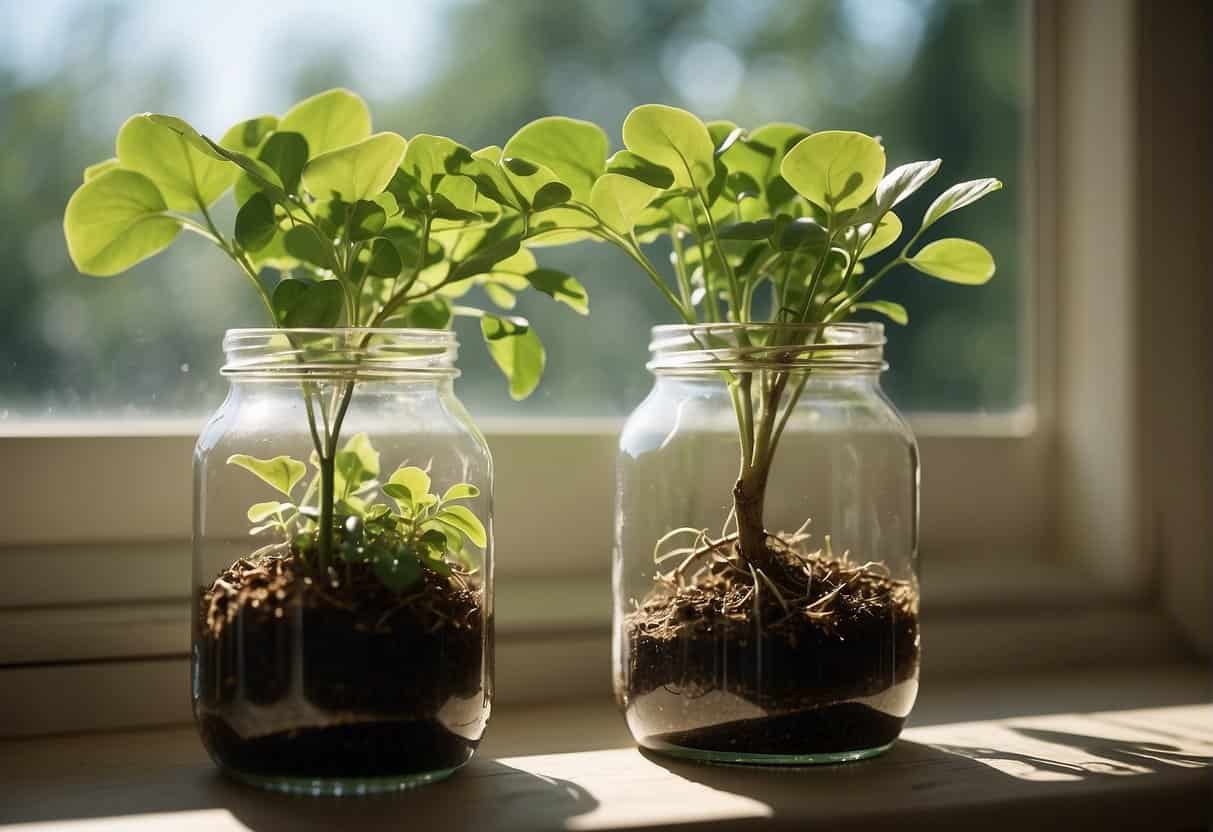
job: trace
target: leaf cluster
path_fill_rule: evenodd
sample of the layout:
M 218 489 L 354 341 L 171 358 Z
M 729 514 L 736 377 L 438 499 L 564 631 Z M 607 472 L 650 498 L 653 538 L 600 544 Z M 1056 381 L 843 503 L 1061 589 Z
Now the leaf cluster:
M 534 288 L 583 315 L 588 313 L 588 295 L 576 277 L 539 266 L 525 245 L 537 234 L 531 217 L 568 200 L 573 194 L 548 168 L 504 155 L 499 147 L 471 150 L 445 137 L 423 134 L 408 139 L 391 132 L 372 133 L 370 113 L 362 98 L 337 88 L 302 101 L 280 118 L 267 114 L 240 122 L 215 141 L 177 117 L 154 114 L 133 115 L 117 133 L 116 157 L 88 168 L 65 213 L 64 227 L 70 255 L 80 272 L 97 276 L 115 275 L 168 247 L 184 229 L 208 238 L 236 263 L 257 290 L 274 325 L 288 328 L 385 327 L 447 328 L 458 314 L 479 318 L 486 346 L 509 381 L 512 396 L 522 399 L 536 387 L 546 359 L 542 344 L 525 319 L 467 304 L 465 294 L 476 285 L 499 310 L 513 310 L 518 293 Z M 210 213 L 215 203 L 230 191 L 238 208 L 231 234 L 221 233 Z M 267 268 L 281 275 L 271 289 L 261 279 Z
M 336 508 L 333 532 L 338 542 L 333 552 L 340 563 L 368 562 L 381 582 L 393 592 L 404 592 L 417 584 L 425 570 L 459 580 L 476 572 L 477 565 L 470 547 L 485 548 L 488 534 L 482 522 L 464 502 L 480 496 L 476 485 L 456 482 L 440 495 L 432 490 L 431 476 L 421 467 L 402 465 L 380 481 L 380 456 L 364 433 L 349 439 L 336 456 Z M 315 566 L 320 530 L 317 500 L 320 474 L 316 458 L 312 462 L 317 471 L 306 484 L 308 465 L 285 455 L 263 460 L 242 453 L 230 457 L 227 463 L 244 468 L 280 494 L 281 498 L 252 505 L 247 513 L 252 535 L 273 534 L 281 540 L 258 551 L 269 553 L 286 547 L 298 552 L 305 562 Z
M 814 132 L 793 124 L 775 123 L 748 130 L 726 120 L 705 123 L 687 111 L 658 104 L 635 108 L 622 125 L 623 149 L 608 157 L 607 135 L 593 125 L 566 118 L 545 118 L 522 128 L 505 151 L 556 172 L 573 195 L 566 203 L 534 216 L 550 242 L 584 238 L 614 242 L 637 262 L 686 323 L 713 321 L 755 322 L 765 309 L 768 320 L 785 323 L 838 322 L 865 308 L 904 324 L 909 316 L 898 304 L 869 298 L 869 293 L 891 269 L 903 263 L 928 276 L 973 286 L 988 281 L 996 271 L 992 255 L 976 241 L 945 237 L 920 246 L 924 233 L 945 216 L 1002 187 L 996 178 L 962 182 L 947 189 L 934 201 L 898 254 L 883 267 L 869 275 L 864 262 L 900 241 L 904 224 L 894 209 L 938 173 L 940 160 L 913 162 L 886 171 L 886 152 L 879 139 L 847 130 Z M 643 244 L 663 237 L 672 241 L 675 281 L 672 287 L 641 249 Z M 755 303 L 764 291 L 770 303 Z

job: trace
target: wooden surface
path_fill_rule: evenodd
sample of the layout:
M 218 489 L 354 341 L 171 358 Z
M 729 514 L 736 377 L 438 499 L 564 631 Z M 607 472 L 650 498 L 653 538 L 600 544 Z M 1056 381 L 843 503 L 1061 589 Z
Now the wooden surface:
M 1207 829 L 1213 817 L 1213 705 L 1199 705 L 942 724 L 910 729 L 888 755 L 868 762 L 807 769 L 749 769 L 699 766 L 646 756 L 631 747 L 602 748 L 626 737 L 617 718 L 609 725 L 576 709 L 553 712 L 552 724 L 536 729 L 598 750 L 478 759 L 449 781 L 393 797 L 353 799 L 293 798 L 267 794 L 228 782 L 206 761 L 190 729 L 15 741 L 0 743 L 0 822 L 6 829 L 152 832 L 202 829 L 227 830 L 397 829 L 416 830 L 567 830 L 741 828 L 834 829 L 841 823 L 868 830 L 1010 828 Z M 526 732 L 526 722 L 516 720 L 505 732 Z

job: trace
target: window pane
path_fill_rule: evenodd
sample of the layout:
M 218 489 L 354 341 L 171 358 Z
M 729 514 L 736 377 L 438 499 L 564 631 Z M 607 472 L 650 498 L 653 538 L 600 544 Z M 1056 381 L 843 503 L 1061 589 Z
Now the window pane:
M 194 415 L 208 412 L 223 397 L 218 342 L 225 327 L 263 323 L 256 299 L 232 265 L 200 239 L 181 239 L 171 251 L 111 280 L 80 277 L 67 259 L 61 231 L 62 210 L 85 165 L 112 155 L 112 137 L 127 114 L 147 110 L 179 113 L 213 132 L 246 115 L 283 109 L 299 97 L 341 83 L 367 95 L 380 127 L 405 133 L 437 132 L 476 146 L 503 142 L 516 127 L 541 114 L 560 113 L 598 121 L 617 144 L 622 117 L 636 104 L 660 100 L 753 126 L 775 119 L 883 135 L 893 163 L 942 156 L 946 163 L 929 196 L 915 197 L 900 214 L 918 217 L 942 184 L 990 174 L 1004 179 L 1009 189 L 940 225 L 949 236 L 972 235 L 987 243 L 1000 263 L 997 279 L 982 290 L 947 285 L 906 271 L 891 279 L 884 295 L 909 307 L 913 326 L 890 332 L 888 390 L 909 410 L 1003 411 L 1021 404 L 1024 373 L 1022 207 L 1028 197 L 1022 171 L 1030 47 L 1023 4 L 1004 0 L 875 0 L 652 3 L 586 0 L 425 4 L 292 2 L 179 4 L 98 4 L 82 0 L 0 8 L 0 259 L 0 418 Z M 541 297 L 520 303 L 548 346 L 548 372 L 536 396 L 519 406 L 512 404 L 473 327 L 464 329 L 462 396 L 476 414 L 623 415 L 645 394 L 647 327 L 673 317 L 640 272 L 614 250 L 583 244 L 540 253 L 541 260 L 579 275 L 590 291 L 593 316 L 587 321 Z

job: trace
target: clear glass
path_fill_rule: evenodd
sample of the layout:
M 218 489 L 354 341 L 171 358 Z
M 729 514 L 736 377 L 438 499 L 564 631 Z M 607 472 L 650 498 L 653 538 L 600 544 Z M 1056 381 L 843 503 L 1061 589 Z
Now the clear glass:
M 916 698 L 919 660 L 917 560 L 918 456 L 912 431 L 880 388 L 885 334 L 878 323 L 783 328 L 780 336 L 772 325 L 665 326 L 653 329 L 653 389 L 625 423 L 618 454 L 614 565 L 614 678 L 616 694 L 634 739 L 644 748 L 713 763 L 804 764 L 860 759 L 886 750 L 899 734 Z M 748 414 L 756 436 L 774 450 L 758 501 L 743 496 L 742 457 L 738 412 Z M 740 542 L 757 516 L 757 549 L 743 558 Z M 764 406 L 771 401 L 772 440 L 763 440 Z
M 453 333 L 427 330 L 231 330 L 225 338 L 229 395 L 202 433 L 195 450 L 194 568 L 192 673 L 194 714 L 204 745 L 221 770 L 239 779 L 274 790 L 337 795 L 396 790 L 446 777 L 473 757 L 489 716 L 492 691 L 492 461 L 485 441 L 452 391 L 456 342 Z M 331 539 L 323 545 L 325 458 L 333 460 Z M 262 476 L 249 469 L 249 457 L 270 462 Z M 480 538 L 469 513 L 484 527 Z

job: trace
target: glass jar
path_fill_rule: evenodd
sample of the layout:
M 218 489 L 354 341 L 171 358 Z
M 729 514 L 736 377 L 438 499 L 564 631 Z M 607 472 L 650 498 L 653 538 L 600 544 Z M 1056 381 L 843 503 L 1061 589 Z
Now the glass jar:
M 203 743 L 221 770 L 243 781 L 281 791 L 337 795 L 396 790 L 441 779 L 468 762 L 479 743 L 490 711 L 492 688 L 492 461 L 484 439 L 453 392 L 457 341 L 450 331 L 395 329 L 281 330 L 229 330 L 224 341 L 229 394 L 201 434 L 195 449 L 192 684 L 194 714 Z
M 651 347 L 654 388 L 625 423 L 618 456 L 614 565 L 614 678 L 616 694 L 634 739 L 647 749 L 710 762 L 777 764 L 830 763 L 864 758 L 884 751 L 895 741 L 916 698 L 919 661 L 917 560 L 918 456 L 913 433 L 880 388 L 885 338 L 881 324 L 826 325 L 723 324 L 655 327 Z

